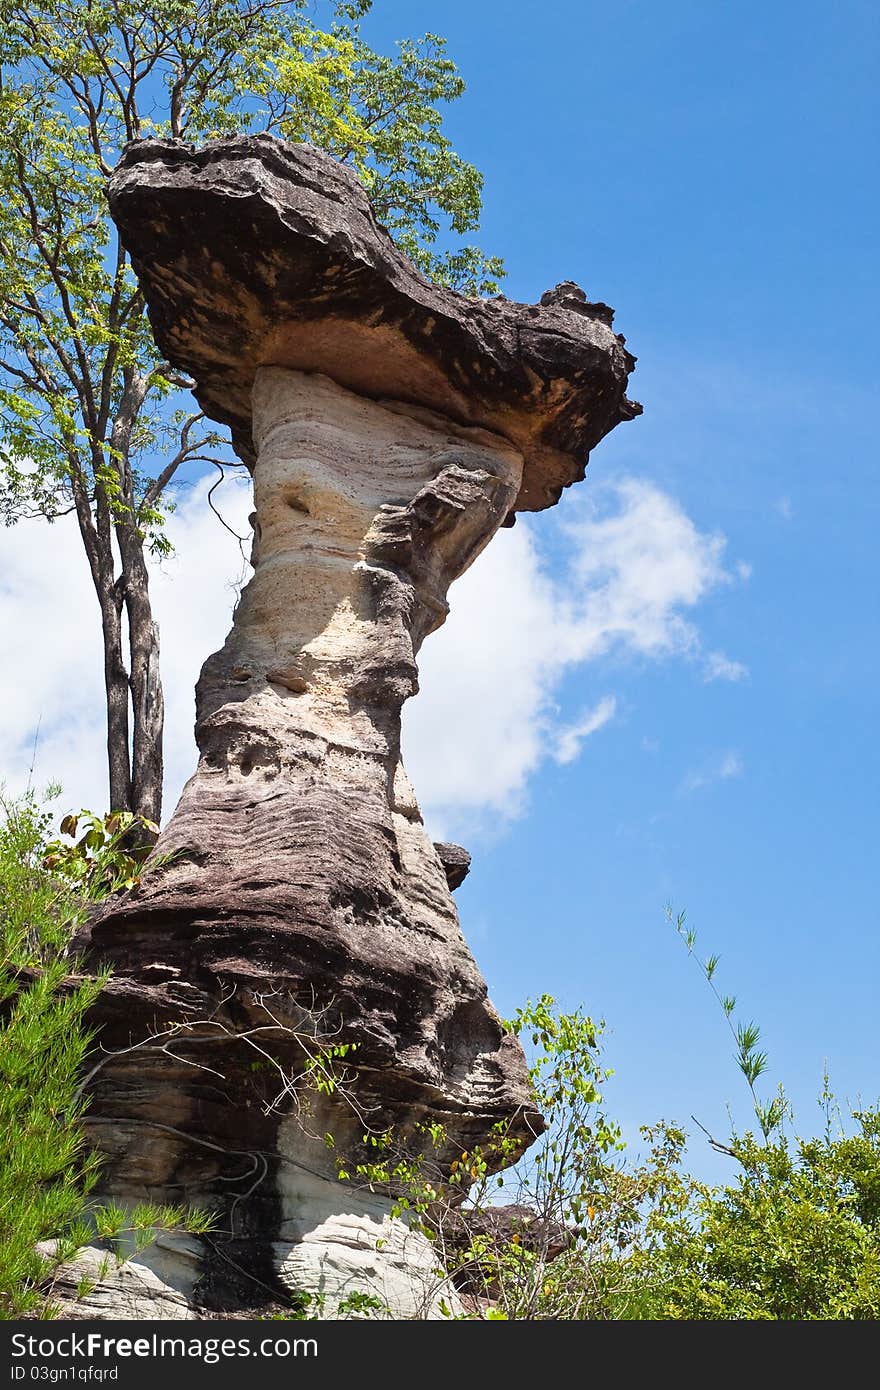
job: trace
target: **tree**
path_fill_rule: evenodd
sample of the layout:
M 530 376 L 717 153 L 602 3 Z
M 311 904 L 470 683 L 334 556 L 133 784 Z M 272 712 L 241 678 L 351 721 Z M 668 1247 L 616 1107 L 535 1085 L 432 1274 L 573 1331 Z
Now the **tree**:
M 318 27 L 301 0 L 0 0 L 0 511 L 6 523 L 74 512 L 98 601 L 103 639 L 110 805 L 157 822 L 161 811 L 163 710 L 158 631 L 151 610 L 147 559 L 170 549 L 162 524 L 185 465 L 209 462 L 223 469 L 223 440 L 185 400 L 190 383 L 158 358 L 136 280 L 106 212 L 104 186 L 124 145 L 155 134 L 199 141 L 259 129 L 321 146 L 356 169 L 371 194 L 377 215 L 428 275 L 472 293 L 491 292 L 501 266 L 466 244 L 439 255 L 435 246 L 445 222 L 457 236 L 478 225 L 482 179 L 443 136 L 438 105 L 460 97 L 464 84 L 436 35 L 401 43 L 394 58 L 374 53 L 359 29 L 372 0 L 326 0 L 327 28 Z

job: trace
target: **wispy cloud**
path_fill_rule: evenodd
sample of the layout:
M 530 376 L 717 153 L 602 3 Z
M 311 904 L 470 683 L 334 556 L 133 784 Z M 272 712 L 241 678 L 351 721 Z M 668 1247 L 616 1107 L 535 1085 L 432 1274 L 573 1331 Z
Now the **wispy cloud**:
M 702 673 L 704 681 L 709 682 L 717 680 L 725 680 L 735 682 L 742 680 L 748 676 L 749 672 L 748 668 L 744 663 L 730 659 L 723 653 L 719 651 L 711 651 L 704 657 Z
M 700 769 L 689 772 L 683 780 L 681 789 L 684 793 L 689 794 L 718 781 L 725 781 L 741 777 L 743 770 L 743 763 L 740 754 L 734 750 L 728 750 L 705 764 Z
M 672 496 L 641 479 L 629 478 L 584 498 L 564 528 L 574 548 L 568 581 L 574 589 L 569 635 L 570 649 L 575 659 L 589 659 L 618 645 L 649 656 L 698 655 L 700 648 L 699 631 L 686 615 L 715 587 L 733 580 L 722 562 L 726 541 L 722 534 L 701 532 Z
M 599 730 L 613 718 L 616 711 L 617 703 L 614 696 L 606 696 L 591 710 L 587 712 L 576 722 L 558 732 L 553 750 L 553 759 L 560 764 L 567 764 L 575 760 L 581 751 L 582 742 L 588 737 Z

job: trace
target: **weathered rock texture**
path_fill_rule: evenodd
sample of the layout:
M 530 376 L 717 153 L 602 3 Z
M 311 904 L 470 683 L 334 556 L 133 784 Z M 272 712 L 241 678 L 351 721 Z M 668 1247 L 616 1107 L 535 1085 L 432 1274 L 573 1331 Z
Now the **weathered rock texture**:
M 391 1215 L 391 1198 L 337 1182 L 336 1157 L 363 1159 L 362 1134 L 390 1126 L 415 1149 L 427 1144 L 417 1125 L 440 1121 L 448 1138 L 430 1158 L 440 1164 L 486 1140 L 500 1121 L 520 1149 L 539 1131 L 519 1044 L 503 1032 L 459 927 L 450 891 L 467 873 L 467 852 L 430 842 L 400 758 L 401 704 L 416 691 L 419 644 L 445 619 L 447 589 L 517 508 L 543 508 L 583 472 L 590 446 L 637 409 L 624 396 L 631 359 L 610 327 L 611 312 L 566 283 L 541 307 L 467 299 L 426 283 L 373 221 L 365 195 L 351 174 L 315 150 L 258 137 L 218 142 L 199 152 L 164 141 L 132 146 L 110 186 L 111 208 L 138 272 L 162 352 L 194 376 L 202 409 L 231 426 L 237 449 L 254 470 L 255 574 L 241 597 L 225 647 L 205 663 L 197 689 L 199 765 L 157 846 L 156 861 L 136 894 L 107 909 L 91 930 L 90 957 L 112 962 L 114 977 L 99 1006 L 103 1061 L 91 1080 L 91 1132 L 108 1155 L 104 1190 L 117 1200 L 195 1201 L 220 1213 L 217 1230 L 173 1262 L 173 1242 L 145 1264 L 152 1308 L 164 1284 L 170 1316 L 190 1316 L 193 1309 L 254 1307 L 295 1286 L 327 1294 L 330 1306 L 354 1288 L 377 1293 L 398 1316 L 430 1315 L 441 1283 L 429 1244 Z M 293 1085 L 314 1034 L 354 1043 L 351 1085 L 315 1099 L 303 1115 Z
M 162 352 L 196 379 L 196 396 L 208 416 L 231 426 L 235 447 L 243 459 L 254 462 L 252 389 L 257 367 L 268 364 L 323 374 L 360 395 L 426 406 L 462 424 L 488 428 L 508 439 L 525 457 L 526 465 L 515 503 L 517 510 L 539 510 L 556 502 L 563 487 L 583 478 L 589 452 L 611 428 L 641 412 L 624 394 L 634 360 L 611 327 L 613 311 L 567 281 L 543 296 L 541 306 L 466 298 L 427 282 L 373 219 L 366 192 L 348 169 L 309 147 L 260 136 L 217 142 L 198 153 L 178 142 L 143 141 L 130 147 L 111 186 L 111 207 L 148 297 L 151 321 Z

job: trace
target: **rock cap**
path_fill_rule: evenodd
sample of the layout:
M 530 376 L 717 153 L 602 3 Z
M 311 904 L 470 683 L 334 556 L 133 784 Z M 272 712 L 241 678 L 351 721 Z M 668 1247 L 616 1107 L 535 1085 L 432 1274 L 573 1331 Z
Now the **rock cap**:
M 590 451 L 615 425 L 642 412 L 626 395 L 627 378 L 636 362 L 612 327 L 613 312 L 568 280 L 545 294 L 540 305 L 469 297 L 427 281 L 376 221 L 366 192 L 353 171 L 317 149 L 263 134 L 217 140 L 199 149 L 180 141 L 147 139 L 128 146 L 109 184 L 109 206 L 142 287 L 158 346 L 172 364 L 194 377 L 196 398 L 208 417 L 231 427 L 234 449 L 252 466 L 251 392 L 256 370 L 265 364 L 323 373 L 349 389 L 375 399 L 391 399 L 435 410 L 464 425 L 489 429 L 509 439 L 525 456 L 523 482 L 513 510 L 539 510 L 556 503 L 563 488 L 583 477 Z

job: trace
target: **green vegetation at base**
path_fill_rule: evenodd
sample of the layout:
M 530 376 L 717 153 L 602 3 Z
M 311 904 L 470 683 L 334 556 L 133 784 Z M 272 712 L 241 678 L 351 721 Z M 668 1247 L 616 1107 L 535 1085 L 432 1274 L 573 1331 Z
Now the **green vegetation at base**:
M 452 1318 L 503 1320 L 870 1320 L 880 1317 L 880 1112 L 875 1105 L 840 1113 L 825 1078 L 820 1134 L 803 1138 L 782 1088 L 768 1101 L 757 1089 L 768 1066 L 756 1025 L 736 1021 L 736 1000 L 716 988 L 717 958 L 699 959 L 694 931 L 668 915 L 711 988 L 732 1035 L 735 1061 L 749 1088 L 757 1129 L 710 1141 L 732 1164 L 731 1181 L 712 1187 L 687 1174 L 684 1130 L 664 1122 L 642 1128 L 642 1153 L 630 1153 L 604 1099 L 613 1074 L 604 1064 L 602 1026 L 580 1010 L 562 1013 L 546 995 L 520 1009 L 507 1025 L 530 1052 L 532 1082 L 547 1129 L 519 1161 L 502 1124 L 483 1145 L 449 1159 L 447 1137 L 439 1124 L 426 1126 L 408 1148 L 405 1136 L 365 1129 L 362 1161 L 339 1160 L 340 1181 L 393 1195 L 393 1212 L 425 1235 L 436 1251 L 435 1306 Z M 0 801 L 0 1318 L 56 1316 L 52 1288 L 55 1271 L 85 1244 L 102 1242 L 108 1265 L 142 1248 L 162 1229 L 209 1230 L 205 1213 L 153 1207 L 125 1211 L 97 1203 L 92 1196 L 100 1165 L 84 1137 L 82 1080 L 94 1041 L 86 1016 L 106 980 L 78 975 L 70 943 L 90 904 L 136 886 L 143 856 L 131 815 L 66 817 L 54 838 L 49 813 L 31 796 Z M 274 1317 L 372 1318 L 389 1315 L 372 1289 L 352 1290 L 338 1308 L 306 1292 Z M 308 1083 L 326 1096 L 356 1084 L 354 1049 L 338 1043 L 308 1052 Z
M 89 1199 L 98 1175 L 99 1161 L 86 1144 L 81 1124 L 84 1102 L 81 1087 L 83 1064 L 94 1040 L 86 1018 L 107 977 L 78 977 L 69 944 L 90 903 L 134 881 L 140 866 L 123 842 L 134 821 L 131 816 L 67 819 L 65 831 L 83 834 L 75 841 L 51 838 L 51 817 L 31 794 L 14 801 L 0 798 L 0 1319 L 53 1316 L 52 1283 L 55 1270 L 96 1238 L 108 1245 L 108 1265 L 115 1261 L 114 1246 L 130 1254 L 151 1242 L 160 1228 L 204 1229 L 205 1218 L 196 1213 L 143 1206 L 127 1213 Z M 84 1281 L 79 1296 L 89 1291 Z
M 603 1094 L 612 1075 L 602 1059 L 603 1027 L 579 1010 L 563 1014 L 548 995 L 520 1009 L 507 1026 L 532 1051 L 531 1078 L 547 1129 L 519 1161 L 497 1174 L 516 1154 L 501 1125 L 483 1147 L 462 1154 L 445 1170 L 424 1154 L 408 1158 L 405 1143 L 392 1133 L 364 1134 L 364 1161 L 339 1168 L 342 1179 L 395 1195 L 394 1212 L 421 1231 L 438 1250 L 436 1298 L 455 1317 L 453 1288 L 465 1293 L 465 1317 L 516 1320 L 859 1320 L 880 1318 L 880 1114 L 876 1106 L 840 1112 L 825 1078 L 820 1104 L 824 1124 L 819 1137 L 802 1138 L 783 1088 L 767 1101 L 757 1091 L 768 1064 L 756 1025 L 736 1021 L 736 999 L 717 991 L 717 958 L 695 956 L 696 933 L 668 914 L 713 991 L 733 1038 L 735 1063 L 747 1083 L 758 1130 L 709 1141 L 732 1162 L 732 1180 L 714 1187 L 690 1177 L 684 1165 L 685 1132 L 666 1121 L 641 1128 L 642 1155 L 628 1153 L 619 1126 L 607 1112 Z M 444 1148 L 446 1134 L 436 1125 L 425 1132 L 438 1152 Z
M 696 1320 L 872 1320 L 880 1318 L 880 1114 L 875 1108 L 850 1112 L 855 1132 L 806 1139 L 781 1133 L 766 1143 L 749 1134 L 733 1138 L 730 1148 L 740 1170 L 734 1183 L 700 1191 L 690 1225 L 667 1230 L 660 1253 L 670 1281 L 655 1317 Z

